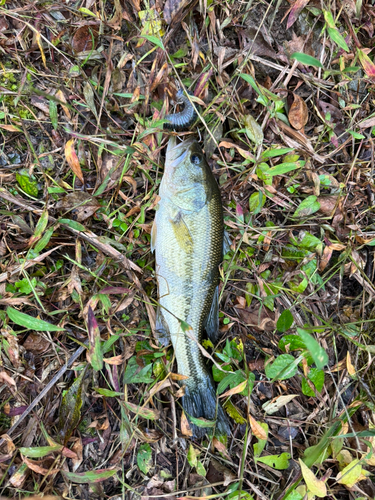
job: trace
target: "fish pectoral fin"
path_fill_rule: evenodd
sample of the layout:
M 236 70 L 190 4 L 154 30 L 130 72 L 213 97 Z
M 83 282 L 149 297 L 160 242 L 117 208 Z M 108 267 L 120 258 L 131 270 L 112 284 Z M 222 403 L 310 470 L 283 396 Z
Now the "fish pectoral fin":
M 157 231 L 157 227 L 156 220 L 154 220 L 151 231 L 151 252 L 155 252 L 154 251 L 156 247 Z
M 160 306 L 157 307 L 156 316 L 156 321 L 155 328 L 156 334 L 158 341 L 164 346 L 168 346 L 171 342 L 171 337 L 168 326 L 163 315 L 162 310 Z
M 217 339 L 219 330 L 219 286 L 217 286 L 215 290 L 211 307 L 209 313 L 205 322 L 204 327 L 209 338 L 215 344 Z
M 171 221 L 174 232 L 178 243 L 181 248 L 188 251 L 192 251 L 193 245 L 193 239 L 191 234 L 182 216 L 178 215 L 175 219 Z

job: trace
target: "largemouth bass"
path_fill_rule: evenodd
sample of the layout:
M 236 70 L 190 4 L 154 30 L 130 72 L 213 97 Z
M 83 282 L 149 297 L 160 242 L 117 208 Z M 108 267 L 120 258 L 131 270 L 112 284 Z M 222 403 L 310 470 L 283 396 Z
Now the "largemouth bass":
M 218 299 L 219 265 L 222 261 L 224 235 L 222 206 L 219 189 L 214 177 L 198 143 L 193 140 L 186 140 L 177 144 L 175 137 L 171 137 L 168 144 L 164 172 L 159 193 L 161 198 L 157 209 L 151 237 L 152 250 L 155 250 L 159 305 L 157 313 L 157 328 L 160 340 L 167 339 L 172 342 L 178 366 L 178 373 L 189 378 L 182 381 L 185 386 L 185 394 L 182 399 L 182 405 L 188 416 L 212 420 L 216 419 L 216 433 L 229 434 L 229 423 L 221 406 L 216 403 L 217 399 L 212 379 L 208 371 L 198 344 L 202 339 L 204 330 L 212 340 L 216 340 L 219 326 Z M 206 429 L 191 424 L 194 436 L 199 438 L 205 434 Z

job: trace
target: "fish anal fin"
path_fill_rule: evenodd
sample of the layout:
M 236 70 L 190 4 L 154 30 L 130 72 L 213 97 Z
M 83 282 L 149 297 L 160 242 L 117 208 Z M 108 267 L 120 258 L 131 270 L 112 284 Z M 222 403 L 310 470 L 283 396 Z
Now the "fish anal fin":
M 178 214 L 172 221 L 171 219 L 172 226 L 178 243 L 181 248 L 189 252 L 191 252 L 193 248 L 193 239 L 191 234 L 181 214 Z
M 218 335 L 219 329 L 219 286 L 217 286 L 215 290 L 210 310 L 206 320 L 204 324 L 204 327 L 209 338 L 213 343 L 216 343 Z
M 166 322 L 162 313 L 162 310 L 160 306 L 157 307 L 156 316 L 156 322 L 155 327 L 156 335 L 158 340 L 161 345 L 166 346 L 170 344 L 171 342 L 171 338 L 167 323 Z

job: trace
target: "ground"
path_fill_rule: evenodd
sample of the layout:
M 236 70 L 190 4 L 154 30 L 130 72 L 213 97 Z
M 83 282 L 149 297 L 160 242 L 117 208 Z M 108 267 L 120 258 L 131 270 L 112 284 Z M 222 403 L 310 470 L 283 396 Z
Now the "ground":
M 321 3 L 315 0 L 229 2 L 172 0 L 57 3 L 2 0 L 0 4 L 0 300 L 1 346 L 0 387 L 1 421 L 0 498 L 139 499 L 202 498 L 300 500 L 304 498 L 362 499 L 375 497 L 373 478 L 374 400 L 374 252 L 375 244 L 374 197 L 375 65 L 373 59 L 375 8 L 366 0 Z M 219 185 L 231 246 L 220 269 L 220 342 L 215 346 L 204 340 L 219 399 L 231 421 L 232 435 L 194 440 L 181 406 L 182 393 L 171 346 L 161 347 L 155 334 L 156 282 L 150 237 L 169 133 L 163 130 L 163 117 L 173 110 L 177 86 L 189 89 L 200 116 L 195 124 L 180 136 L 197 135 Z

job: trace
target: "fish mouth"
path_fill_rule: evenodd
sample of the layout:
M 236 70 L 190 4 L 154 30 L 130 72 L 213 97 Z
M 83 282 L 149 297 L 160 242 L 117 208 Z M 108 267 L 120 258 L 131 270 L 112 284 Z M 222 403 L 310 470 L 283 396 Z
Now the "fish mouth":
M 186 156 L 189 152 L 190 148 L 195 141 L 195 139 L 191 138 L 182 141 L 178 143 L 175 136 L 171 136 L 169 140 L 167 149 L 166 154 L 166 162 L 171 163 L 178 163 L 182 161 Z

